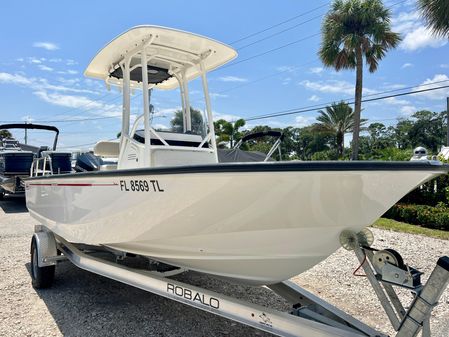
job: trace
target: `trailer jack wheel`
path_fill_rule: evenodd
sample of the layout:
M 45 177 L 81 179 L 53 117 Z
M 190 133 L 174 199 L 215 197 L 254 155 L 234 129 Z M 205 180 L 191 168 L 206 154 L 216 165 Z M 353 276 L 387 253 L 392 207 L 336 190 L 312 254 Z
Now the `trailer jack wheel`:
M 55 273 L 55 265 L 47 266 L 43 267 L 39 267 L 38 262 L 40 258 L 37 245 L 35 240 L 33 238 L 31 248 L 31 268 L 32 286 L 36 289 L 47 288 L 51 286 L 53 282 Z

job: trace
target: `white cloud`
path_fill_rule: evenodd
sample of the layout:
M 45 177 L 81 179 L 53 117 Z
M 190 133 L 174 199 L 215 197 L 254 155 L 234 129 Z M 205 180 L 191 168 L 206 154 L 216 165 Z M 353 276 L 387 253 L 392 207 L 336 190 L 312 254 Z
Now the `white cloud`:
M 291 77 L 287 77 L 283 79 L 282 80 L 281 84 L 284 85 L 289 85 L 291 83 L 292 79 Z
M 406 106 L 401 107 L 400 112 L 400 117 L 404 118 L 408 118 L 412 115 L 417 111 L 417 108 L 414 106 L 410 105 L 406 105 Z
M 401 69 L 410 68 L 408 67 L 413 67 L 413 64 L 411 63 L 404 63 L 401 67 Z
M 428 47 L 437 48 L 443 46 L 447 44 L 447 39 L 442 38 L 438 38 L 432 35 L 429 29 L 423 26 L 421 26 L 406 34 L 401 44 L 401 48 L 409 51 L 413 51 L 422 48 Z
M 394 97 L 390 97 L 383 100 L 384 103 L 392 105 L 406 105 L 410 104 L 410 102 L 404 99 L 398 99 Z
M 176 106 L 178 107 L 171 108 L 157 109 L 159 110 L 155 111 L 154 115 L 157 116 L 157 115 L 161 116 L 174 114 L 176 111 L 181 110 L 182 110 L 182 107 L 180 106 Z
M 32 84 L 31 80 L 21 75 L 17 74 L 12 74 L 0 72 L 0 83 L 9 84 L 21 85 L 28 86 Z
M 110 117 L 121 117 L 121 107 L 117 105 L 113 104 L 106 104 L 100 101 L 94 100 L 84 96 L 79 96 L 67 95 L 56 93 L 49 93 L 43 90 L 35 91 L 32 93 L 42 100 L 46 102 L 54 105 L 77 109 L 90 110 L 94 109 L 94 114 L 96 115 Z
M 33 42 L 33 47 L 46 49 L 51 51 L 59 49 L 59 48 L 55 43 L 49 42 L 35 42 L 34 44 Z
M 35 119 L 29 116 L 22 116 L 21 119 L 23 121 L 25 121 L 29 123 L 33 121 L 35 121 Z
M 321 98 L 316 95 L 312 95 L 312 96 L 308 98 L 308 100 L 314 102 L 318 102 L 320 99 Z
M 280 66 L 275 69 L 279 72 L 282 72 L 295 73 L 297 69 L 297 67 L 291 66 Z
M 303 127 L 308 126 L 312 124 L 317 121 L 316 120 L 315 117 L 298 115 L 300 116 L 298 116 L 295 117 L 295 126 L 299 127 Z
M 314 74 L 319 74 L 324 71 L 324 68 L 322 67 L 312 67 L 314 68 L 310 68 L 309 71 Z
M 18 85 L 28 87 L 36 91 L 49 90 L 63 92 L 86 93 L 93 94 L 97 94 L 97 92 L 91 90 L 85 89 L 80 89 L 59 85 L 55 85 L 48 82 L 47 79 L 43 78 L 27 77 L 20 74 L 9 74 L 11 73 L 0 72 L 0 83 Z
M 449 64 L 440 64 L 440 67 L 444 69 L 445 69 L 449 68 Z
M 447 39 L 434 36 L 428 28 L 426 28 L 421 18 L 420 13 L 416 10 L 409 12 L 402 12 L 397 16 L 392 18 L 393 31 L 400 33 L 403 37 L 400 48 L 408 51 L 412 51 L 423 48 L 430 47 L 437 48 L 447 44 Z
M 33 92 L 36 96 L 49 103 L 56 105 L 73 108 L 78 108 L 82 106 L 88 105 L 92 108 L 101 108 L 103 105 L 88 98 L 83 96 L 77 96 L 57 94 L 58 93 L 49 94 L 48 92 L 41 90 L 43 91 L 37 91 Z
M 229 96 L 227 95 L 226 95 L 218 93 L 209 93 L 210 97 L 215 99 L 216 98 L 225 98 Z
M 248 80 L 248 79 L 235 76 L 226 76 L 218 78 L 219 81 L 228 82 L 247 82 Z
M 41 64 L 42 62 L 41 60 L 34 57 L 31 57 L 27 60 L 31 63 L 36 64 Z
M 346 81 L 335 80 L 317 81 L 304 80 L 299 83 L 306 88 L 312 90 L 327 93 L 339 94 L 354 95 L 355 89 L 355 85 Z M 366 94 L 373 94 L 377 91 L 368 88 L 363 88 L 363 92 Z
M 70 66 L 75 65 L 76 65 L 79 63 L 72 59 L 67 59 L 66 61 L 66 65 Z
M 64 85 L 72 86 L 73 85 L 77 85 L 80 81 L 80 79 L 76 78 L 72 79 L 68 79 L 61 77 L 60 76 L 57 80 Z
M 39 69 L 40 69 L 44 71 L 49 71 L 49 72 L 53 71 L 53 68 L 47 66 L 42 64 L 40 64 L 38 65 Z
M 78 74 L 78 71 L 69 69 L 70 70 L 63 71 L 59 71 L 56 73 L 61 74 L 66 74 L 73 75 Z
M 222 119 L 223 119 L 229 122 L 232 122 L 242 118 L 241 116 L 234 115 L 225 113 L 221 113 L 214 111 L 213 113 L 213 117 L 214 121 L 216 121 Z
M 399 33 L 405 33 L 409 32 L 415 28 L 420 25 L 420 15 L 418 11 L 412 11 L 410 12 L 400 12 L 397 16 L 393 17 L 392 18 L 391 23 L 392 21 L 392 30 Z
M 413 90 L 420 90 L 434 88 L 449 84 L 446 82 L 441 83 L 443 81 L 449 81 L 449 77 L 444 74 L 437 74 L 431 79 L 427 79 L 419 86 L 414 88 Z M 415 96 L 421 97 L 433 100 L 443 100 L 447 97 L 449 97 L 449 88 L 444 88 L 442 89 L 434 90 L 415 94 Z M 440 82 L 440 83 L 433 83 L 435 82 Z
M 404 84 L 394 84 L 386 82 L 386 83 L 383 84 L 382 88 L 383 88 L 387 90 L 393 90 L 405 88 L 407 86 Z

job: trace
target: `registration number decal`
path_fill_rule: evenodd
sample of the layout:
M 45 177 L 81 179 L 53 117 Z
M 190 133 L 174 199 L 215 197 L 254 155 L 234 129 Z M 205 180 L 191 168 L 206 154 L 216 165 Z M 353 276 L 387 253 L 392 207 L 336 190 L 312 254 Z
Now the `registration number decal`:
M 122 191 L 129 192 L 127 191 L 136 192 L 164 192 L 164 190 L 161 186 L 158 180 L 121 180 L 120 179 L 119 184 L 121 191 Z

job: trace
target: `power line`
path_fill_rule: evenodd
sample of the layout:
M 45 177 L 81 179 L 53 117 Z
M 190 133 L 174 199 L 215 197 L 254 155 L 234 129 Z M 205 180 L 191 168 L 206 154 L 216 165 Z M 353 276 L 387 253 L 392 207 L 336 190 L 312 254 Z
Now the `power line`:
M 323 109 L 327 107 L 327 105 L 322 106 L 309 109 L 299 109 L 286 112 L 279 112 L 270 114 L 251 117 L 244 120 L 249 121 L 270 118 L 296 114 L 313 111 L 320 109 Z M 425 92 L 442 89 L 445 88 L 449 88 L 449 84 L 444 86 L 442 86 L 431 88 L 418 90 L 401 93 L 392 95 L 388 95 L 379 97 L 366 99 L 362 99 L 362 102 L 370 102 L 384 99 L 391 98 Z M 348 104 L 354 104 L 354 100 L 350 102 L 345 102 Z
M 216 69 L 225 69 L 236 65 L 253 59 L 282 49 L 306 40 L 317 36 L 321 34 L 320 32 L 310 35 L 280 46 L 269 50 L 249 57 L 223 66 Z
M 89 146 L 97 144 L 97 142 L 92 142 L 94 143 L 78 144 L 69 146 L 59 147 L 57 148 L 59 149 L 63 149 L 79 147 Z M 109 139 L 106 141 L 112 141 L 118 139 L 116 138 L 111 138 L 113 139 Z
M 232 45 L 252 37 L 260 34 L 277 27 L 289 22 L 290 22 L 300 17 L 304 16 L 324 7 L 328 6 L 330 4 L 327 2 L 323 4 L 306 12 L 297 15 L 293 17 L 276 24 L 273 25 L 261 30 L 250 34 L 241 38 L 230 43 Z
M 253 45 L 271 38 L 281 34 L 305 24 L 322 17 L 326 14 L 324 13 L 319 15 L 318 15 L 307 20 L 299 23 L 295 25 L 280 31 L 272 34 L 266 37 L 260 39 L 248 44 L 238 48 L 236 49 L 239 51 Z
M 291 42 L 264 52 L 252 56 L 247 58 L 224 66 L 218 69 L 223 69 L 267 54 L 287 47 L 318 35 L 321 33 L 316 33 Z M 328 5 L 330 3 L 325 3 L 311 10 L 288 19 L 257 32 L 253 33 L 235 41 L 230 44 L 234 44 L 272 29 L 322 8 Z M 108 116 L 106 117 L 94 117 L 73 119 L 57 120 L 36 120 L 40 122 L 56 123 L 71 122 L 79 122 L 93 120 L 97 120 L 117 118 L 119 116 Z M 285 32 L 305 23 L 309 22 L 325 14 L 321 14 L 310 19 L 261 39 L 239 48 L 242 49 Z M 255 80 L 248 83 L 242 84 L 234 88 L 227 89 L 221 92 L 230 91 L 262 80 L 274 76 L 285 71 L 282 71 L 275 74 L 271 74 Z M 92 100 L 78 107 L 69 109 L 66 112 L 74 111 L 87 106 L 98 102 L 102 98 L 103 98 L 110 94 L 108 93 L 95 100 Z M 408 0 L 403 0 L 390 6 L 389 9 L 404 2 Z M 106 102 L 116 100 L 121 97 L 118 96 Z M 93 110 L 94 108 L 85 110 L 88 111 Z M 112 110 L 108 109 L 104 112 Z M 311 63 L 316 61 L 314 59 Z
M 388 90 L 370 94 L 364 95 L 365 99 L 367 97 L 377 96 L 381 94 L 385 94 L 394 92 L 407 90 L 420 87 L 425 87 L 431 85 L 449 82 L 449 80 L 442 80 L 440 81 L 436 81 L 424 84 L 419 84 L 411 86 L 396 89 Z M 310 111 L 324 108 L 322 106 L 324 105 L 325 107 L 337 101 L 348 101 L 354 98 L 350 97 L 350 98 L 338 99 L 322 103 L 311 105 L 306 106 L 298 108 L 294 108 L 280 111 L 275 113 L 284 113 L 293 111 L 297 111 L 299 109 L 311 109 Z M 270 116 L 272 114 L 265 114 L 267 115 L 265 116 Z
M 118 115 L 116 116 L 111 116 L 93 117 L 79 118 L 69 119 L 65 119 L 45 120 L 39 120 L 39 122 L 44 123 L 58 123 L 75 122 L 79 122 L 97 120 L 111 119 L 116 118 L 120 118 L 121 116 L 122 115 Z M 111 111 L 116 108 L 115 107 L 111 107 L 102 111 L 102 113 Z M 5 123 L 18 122 L 16 121 L 0 121 L 0 122 Z M 141 97 L 142 93 L 140 92 L 141 93 L 137 94 L 135 98 Z

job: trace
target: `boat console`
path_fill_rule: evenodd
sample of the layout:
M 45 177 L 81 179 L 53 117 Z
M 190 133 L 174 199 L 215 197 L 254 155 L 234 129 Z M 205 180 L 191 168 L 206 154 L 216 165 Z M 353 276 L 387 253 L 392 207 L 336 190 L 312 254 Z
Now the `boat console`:
M 122 126 L 119 146 L 118 169 L 124 169 L 218 163 L 218 159 L 213 120 L 206 73 L 230 61 L 237 55 L 234 49 L 224 44 L 202 36 L 163 27 L 149 26 L 139 26 L 119 36 L 98 52 L 85 71 L 85 76 L 104 80 L 108 87 L 112 85 L 119 86 L 123 94 Z M 179 88 L 181 99 L 182 124 L 180 133 L 163 131 L 152 125 L 153 118 L 150 100 L 153 89 L 169 90 Z M 188 82 L 200 77 L 206 106 L 202 128 L 204 132 L 200 135 L 194 133 Z M 135 88 L 142 89 L 143 113 L 135 122 L 130 131 L 130 119 L 131 91 Z M 104 148 L 108 145 L 99 145 L 97 149 Z M 137 128 L 143 121 L 143 128 Z

